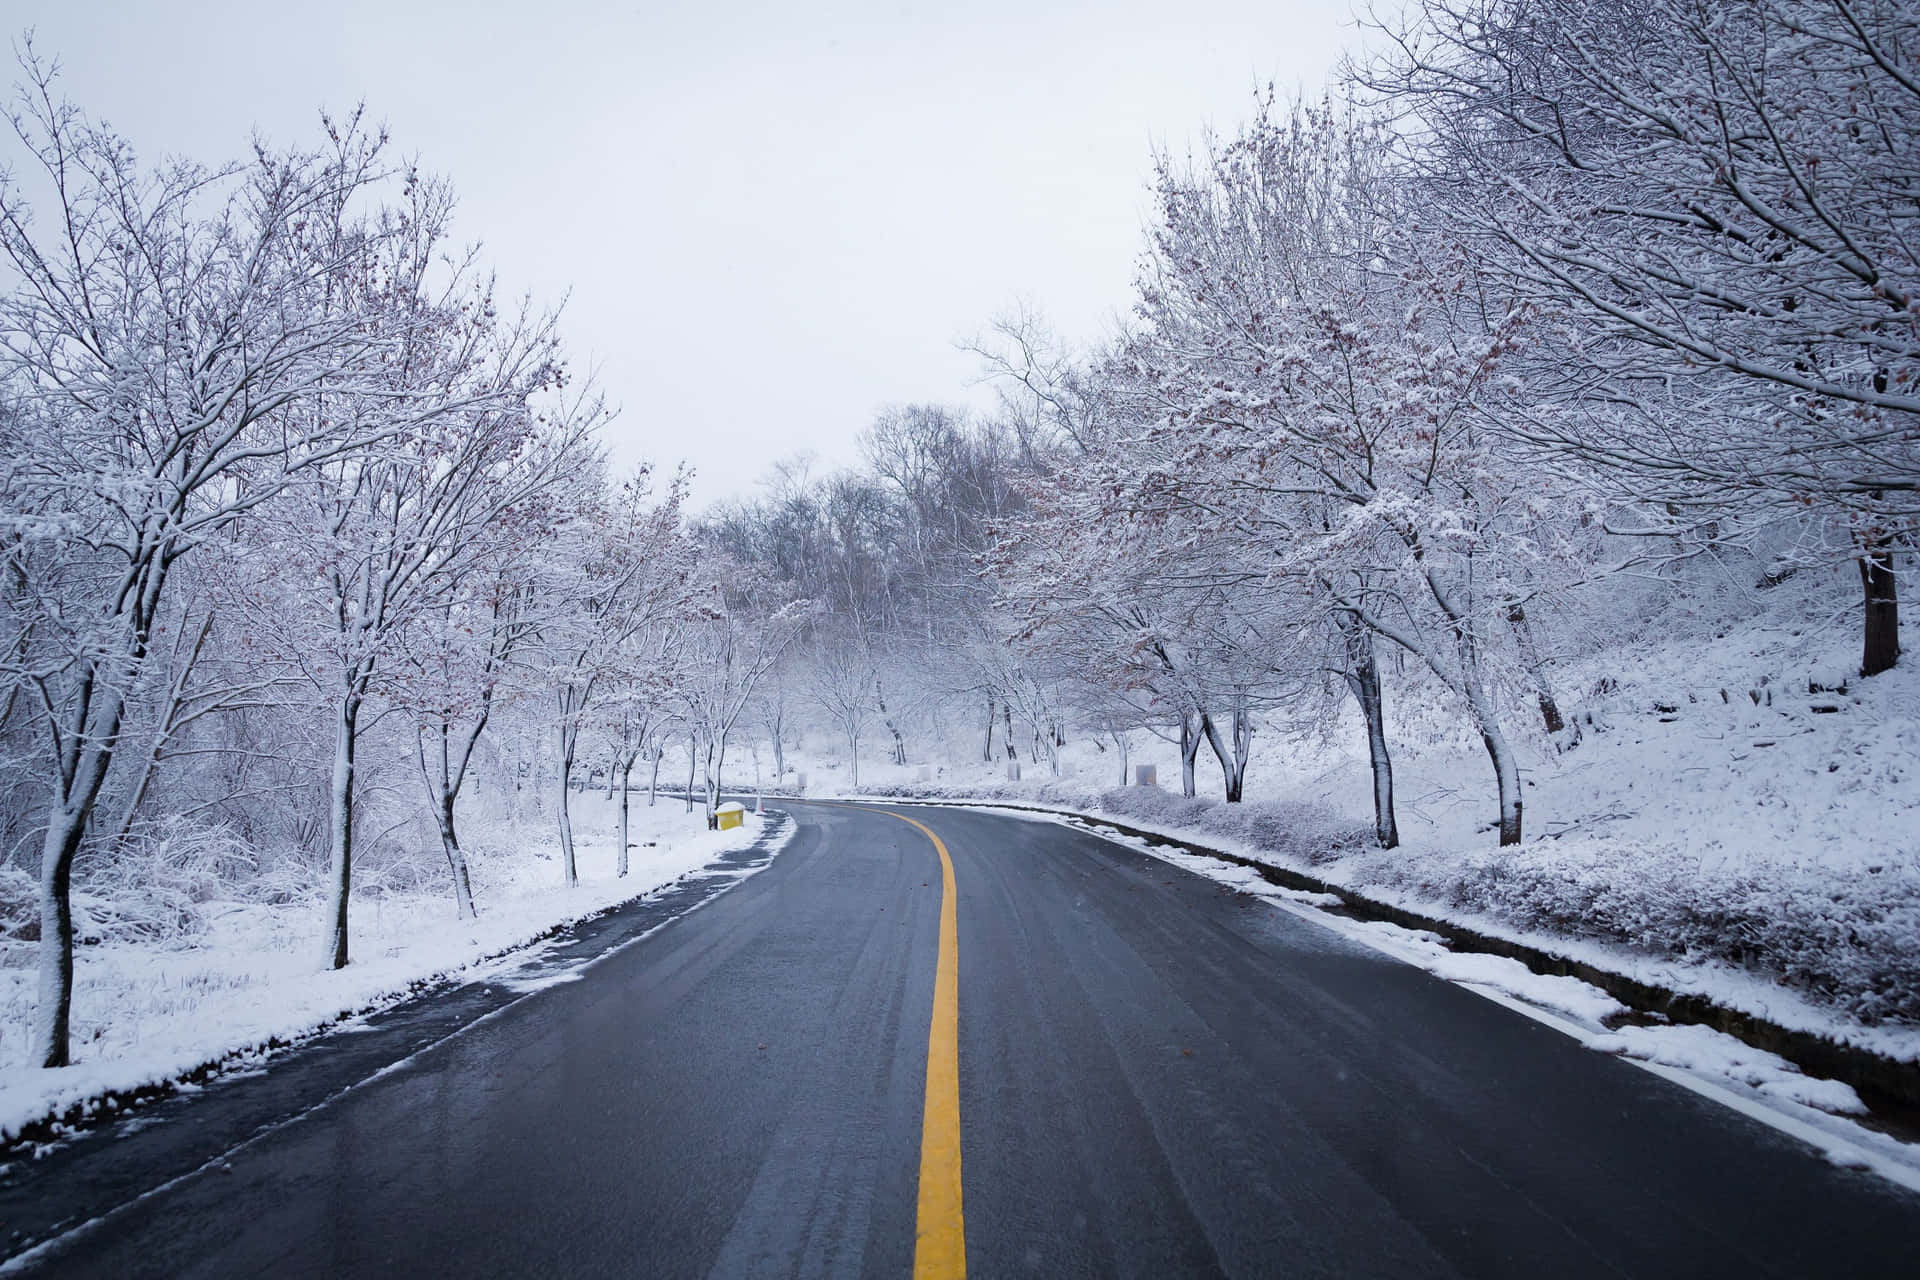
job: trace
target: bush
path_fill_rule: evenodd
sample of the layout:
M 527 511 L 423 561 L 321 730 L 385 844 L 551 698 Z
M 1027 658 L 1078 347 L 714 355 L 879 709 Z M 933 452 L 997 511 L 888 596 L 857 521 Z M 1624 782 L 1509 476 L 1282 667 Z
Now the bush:
M 135 833 L 111 851 L 90 848 L 76 861 L 73 905 L 76 940 L 84 945 L 123 941 L 184 947 L 206 931 L 209 923 L 208 903 L 236 898 L 235 887 L 258 870 L 251 849 L 225 828 L 170 819 Z
M 39 938 L 39 923 L 37 899 L 37 882 L 25 869 L 9 864 L 0 864 L 0 937 L 18 941 L 33 941 Z
M 1536 848 L 1461 858 L 1436 857 L 1393 867 L 1370 867 L 1366 881 L 1408 890 L 1417 896 L 1540 932 L 1589 938 L 1672 959 L 1727 963 L 1801 990 L 1864 1024 L 1920 1021 L 1920 869 L 1889 867 L 1877 875 L 1805 866 L 1772 867 L 1730 875 L 1706 874 L 1678 851 L 1626 842 L 1595 842 L 1550 854 Z

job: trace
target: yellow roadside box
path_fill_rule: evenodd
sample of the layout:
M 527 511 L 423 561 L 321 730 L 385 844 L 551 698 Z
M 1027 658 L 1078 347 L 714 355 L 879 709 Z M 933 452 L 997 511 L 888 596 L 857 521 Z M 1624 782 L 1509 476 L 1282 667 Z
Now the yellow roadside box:
M 718 829 L 723 830 L 741 827 L 744 821 L 745 809 L 741 803 L 728 803 L 719 806 L 715 811 Z

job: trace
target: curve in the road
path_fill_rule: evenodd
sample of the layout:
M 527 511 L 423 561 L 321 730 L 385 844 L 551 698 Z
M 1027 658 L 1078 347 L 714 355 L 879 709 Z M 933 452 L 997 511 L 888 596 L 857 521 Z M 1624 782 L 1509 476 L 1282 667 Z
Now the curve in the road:
M 795 802 L 796 838 L 762 873 L 564 983 L 522 1000 L 69 1237 L 33 1262 L 59 1276 L 905 1276 L 917 1268 L 930 1099 L 944 1091 L 939 1006 L 951 1008 L 956 1079 L 943 1107 L 954 1117 L 952 1267 L 991 1277 L 1370 1276 L 1436 1277 L 1858 1277 L 1911 1275 L 1920 1200 L 1709 1101 L 1314 923 L 1079 830 L 983 812 L 919 811 L 935 845 L 885 810 Z M 190 1135 L 196 1111 L 184 1104 L 168 1130 Z M 964 1236 L 957 1197 L 960 1153 L 966 1168 Z
M 938 927 L 938 950 L 930 1027 L 921 1145 L 914 1272 L 915 1280 L 962 1280 L 965 1274 L 965 1257 L 958 1052 L 958 955 L 957 894 L 951 856 L 943 840 L 928 826 L 906 815 L 882 810 L 922 831 L 937 852 L 942 870 L 942 899 Z

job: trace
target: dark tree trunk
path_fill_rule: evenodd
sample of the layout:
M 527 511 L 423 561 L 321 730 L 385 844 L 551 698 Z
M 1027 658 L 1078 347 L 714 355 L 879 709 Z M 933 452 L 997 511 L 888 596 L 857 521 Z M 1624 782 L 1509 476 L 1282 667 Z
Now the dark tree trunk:
M 362 706 L 357 688 L 344 697 L 335 726 L 336 742 L 329 817 L 330 841 L 328 934 L 325 950 L 326 965 L 334 970 L 346 967 L 349 962 L 349 911 L 352 877 L 354 806 L 356 779 L 357 719 Z
M 1250 720 L 1244 708 L 1235 708 L 1232 721 L 1233 741 L 1230 749 L 1210 715 L 1202 715 L 1202 729 L 1222 769 L 1224 795 L 1227 803 L 1240 803 L 1243 795 L 1244 777 L 1250 748 L 1251 730 Z
M 1894 574 L 1894 552 L 1889 543 L 1883 537 L 1869 544 L 1858 562 L 1864 595 L 1865 617 L 1862 676 L 1872 676 L 1891 669 L 1896 663 L 1901 651 L 1899 640 L 1897 586 Z
M 1384 723 L 1384 695 L 1371 635 L 1363 625 L 1356 621 L 1346 626 L 1347 652 L 1347 683 L 1363 713 L 1370 752 L 1376 816 L 1376 836 L 1381 848 L 1392 849 L 1399 843 L 1393 801 L 1393 776 Z
M 992 695 L 988 695 L 986 706 L 987 710 L 983 762 L 992 764 L 993 757 L 992 750 L 995 724 L 996 702 Z
M 625 877 L 629 871 L 629 824 L 630 772 L 635 759 L 634 755 L 628 755 L 620 771 L 618 787 L 619 795 L 617 877 Z
M 559 748 L 557 767 L 558 780 L 556 814 L 562 859 L 563 880 L 566 887 L 572 889 L 578 885 L 577 861 L 570 809 L 572 768 L 578 741 L 578 724 L 570 726 L 564 718 L 557 729 Z
M 456 914 L 463 918 L 477 918 L 477 909 L 473 900 L 469 867 L 463 851 L 458 842 L 454 816 L 455 796 L 443 790 L 436 811 L 436 820 L 443 846 L 443 852 L 448 861 L 456 900 Z
M 695 739 L 689 738 L 689 768 L 688 781 L 686 785 L 685 811 L 691 813 L 694 803 L 694 791 L 698 757 L 698 745 Z
M 1534 687 L 1545 730 L 1549 734 L 1557 734 L 1564 729 L 1565 723 L 1545 673 L 1524 607 L 1516 603 L 1509 607 L 1508 619 L 1517 640 L 1523 662 Z
M 1502 735 L 1492 731 L 1483 730 L 1482 737 L 1496 770 L 1500 805 L 1499 844 L 1504 847 L 1521 843 L 1523 803 L 1519 793 L 1519 781 L 1507 746 Z
M 86 828 L 85 817 L 71 806 L 56 813 L 45 838 L 41 922 L 39 1002 L 36 1015 L 39 1020 L 41 1065 L 49 1069 L 71 1065 L 69 1045 L 74 956 L 74 934 L 70 891 L 72 866 Z
M 904 737 L 886 703 L 883 695 L 876 682 L 876 706 L 882 717 L 884 725 L 890 733 L 893 743 L 891 756 L 894 764 L 904 767 L 907 763 L 907 754 L 904 742 Z

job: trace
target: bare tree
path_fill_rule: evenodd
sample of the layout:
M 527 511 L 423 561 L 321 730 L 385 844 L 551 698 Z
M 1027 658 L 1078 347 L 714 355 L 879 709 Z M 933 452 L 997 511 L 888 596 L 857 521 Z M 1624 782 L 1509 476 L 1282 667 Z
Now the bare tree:
M 877 706 L 877 673 L 870 655 L 864 647 L 854 642 L 835 639 L 823 644 L 809 666 L 811 697 L 838 731 L 848 750 L 851 788 L 858 790 L 859 749 L 864 730 Z
M 803 600 L 773 606 L 754 597 L 745 584 L 745 575 L 730 574 L 725 563 L 709 568 L 719 580 L 707 592 L 703 614 L 687 627 L 688 674 L 681 691 L 683 709 L 704 768 L 705 807 L 710 826 L 719 802 L 726 749 L 732 732 L 763 679 L 798 635 L 806 620 L 808 605 Z

